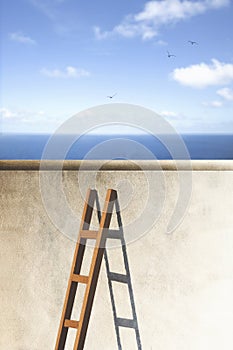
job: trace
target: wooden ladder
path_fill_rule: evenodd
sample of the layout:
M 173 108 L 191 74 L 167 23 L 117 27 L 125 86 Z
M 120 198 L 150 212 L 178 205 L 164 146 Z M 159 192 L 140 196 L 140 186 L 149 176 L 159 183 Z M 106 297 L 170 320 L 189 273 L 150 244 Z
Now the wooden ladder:
M 55 348 L 55 350 L 64 350 L 69 328 L 73 328 L 77 329 L 73 350 L 82 350 L 84 346 L 88 326 L 99 274 L 105 248 L 106 240 L 111 219 L 115 199 L 116 199 L 116 190 L 108 189 L 98 231 L 89 230 L 94 205 L 97 198 L 97 190 L 88 190 L 86 201 L 84 208 L 80 229 L 74 255 L 73 261 L 66 294 L 59 328 Z M 86 287 L 79 321 L 74 320 L 70 320 L 78 284 L 78 283 L 82 283 L 86 284 Z M 80 274 L 82 263 L 86 246 L 87 239 L 94 239 L 96 240 L 90 268 L 89 275 L 85 276 Z

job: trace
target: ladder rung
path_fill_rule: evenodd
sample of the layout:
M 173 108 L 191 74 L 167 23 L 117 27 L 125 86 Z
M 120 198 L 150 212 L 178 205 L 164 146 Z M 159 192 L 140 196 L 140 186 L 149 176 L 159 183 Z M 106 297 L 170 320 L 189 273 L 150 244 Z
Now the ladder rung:
M 98 231 L 92 230 L 81 230 L 81 233 L 80 231 L 81 238 L 90 239 L 96 239 L 98 234 Z
M 79 275 L 77 274 L 73 274 L 71 279 L 73 282 L 82 283 L 86 283 L 87 285 L 88 281 L 88 276 Z
M 80 233 L 81 237 L 87 239 L 96 239 L 98 234 L 98 231 L 96 230 L 81 230 Z M 108 229 L 107 232 L 107 238 L 114 239 L 122 239 L 122 232 L 123 231 L 119 230 Z
M 135 328 L 137 327 L 137 325 L 134 319 L 117 318 L 116 318 L 116 324 L 119 328 L 120 325 L 120 327 Z
M 66 319 L 64 323 L 64 327 L 71 328 L 73 328 L 78 329 L 79 325 L 79 322 L 78 321 L 70 320 Z
M 107 234 L 107 238 L 114 239 L 122 239 L 122 232 L 121 230 L 117 230 L 109 229 Z
M 113 281 L 124 283 L 128 283 L 128 276 L 123 274 L 117 273 L 109 272 L 109 278 L 112 282 Z

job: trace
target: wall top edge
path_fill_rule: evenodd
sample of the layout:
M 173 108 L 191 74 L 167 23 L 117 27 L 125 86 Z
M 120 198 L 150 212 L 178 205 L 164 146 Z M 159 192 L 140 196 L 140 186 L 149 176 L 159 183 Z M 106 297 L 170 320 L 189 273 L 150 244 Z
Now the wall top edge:
M 233 160 L 176 160 L 123 160 L 67 160 L 63 161 L 55 160 L 48 160 L 44 161 L 36 160 L 0 160 L 0 171 L 34 171 L 45 170 L 49 171 L 58 170 L 75 171 L 73 170 L 88 171 L 94 171 L 98 170 L 105 171 L 146 171 L 144 170 L 153 171 L 174 171 L 178 170 L 187 171 L 193 170 L 194 171 L 233 171 Z

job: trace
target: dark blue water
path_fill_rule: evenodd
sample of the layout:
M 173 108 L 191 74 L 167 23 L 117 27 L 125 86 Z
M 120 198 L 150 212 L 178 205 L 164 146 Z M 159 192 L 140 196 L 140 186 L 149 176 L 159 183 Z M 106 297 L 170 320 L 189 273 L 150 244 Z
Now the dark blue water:
M 155 157 L 158 159 L 185 159 L 184 154 L 176 153 L 172 154 L 177 147 L 177 143 L 174 136 L 166 136 L 171 144 L 170 152 L 155 136 L 149 135 L 126 135 L 122 136 L 116 135 L 88 135 L 82 136 L 70 147 L 68 152 L 65 157 L 63 156 L 64 145 L 70 142 L 70 136 L 60 136 L 57 137 L 55 147 L 52 152 L 45 157 L 51 159 L 81 159 L 85 158 L 92 159 L 152 159 Z M 190 135 L 181 135 L 181 136 L 188 150 L 191 159 L 233 159 L 233 135 L 200 134 Z M 51 135 L 7 134 L 2 134 L 0 137 L 0 159 L 41 159 L 44 148 Z M 91 153 L 87 156 L 88 152 Z

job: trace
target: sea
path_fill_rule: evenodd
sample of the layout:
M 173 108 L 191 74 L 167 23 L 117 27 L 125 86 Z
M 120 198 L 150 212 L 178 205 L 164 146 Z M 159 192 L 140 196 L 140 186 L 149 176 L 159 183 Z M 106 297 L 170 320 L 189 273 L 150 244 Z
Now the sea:
M 70 135 L 60 135 L 52 137 L 53 143 L 51 148 L 51 135 L 47 134 L 6 134 L 0 134 L 0 160 L 28 160 L 49 159 L 67 159 L 71 160 L 94 159 L 139 159 L 143 160 L 158 159 L 185 159 L 189 158 L 194 159 L 218 159 L 222 160 L 233 159 L 233 134 L 183 134 L 178 137 L 174 135 L 164 135 L 163 140 L 158 136 L 143 134 L 121 135 L 117 134 L 91 135 L 84 135 L 80 136 Z

